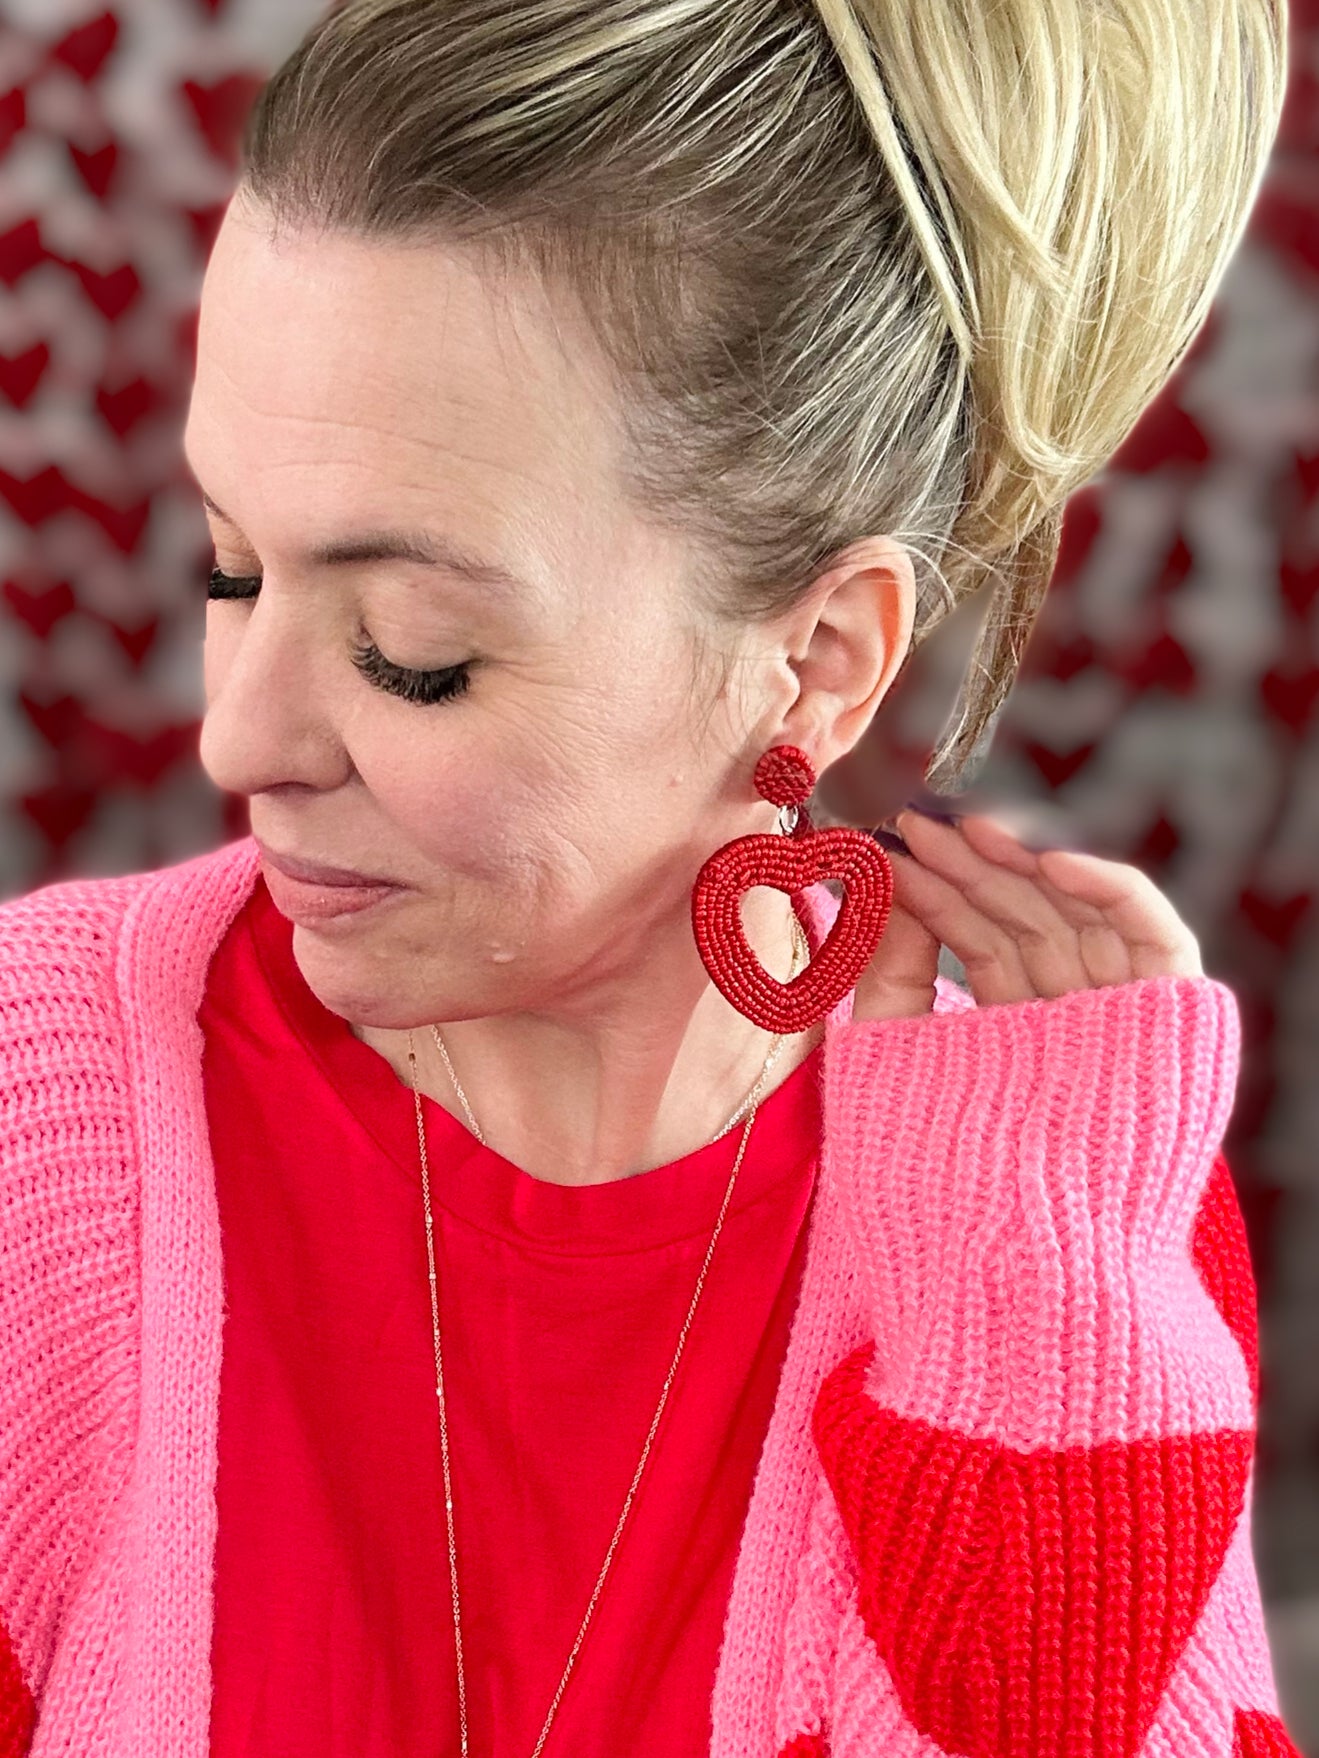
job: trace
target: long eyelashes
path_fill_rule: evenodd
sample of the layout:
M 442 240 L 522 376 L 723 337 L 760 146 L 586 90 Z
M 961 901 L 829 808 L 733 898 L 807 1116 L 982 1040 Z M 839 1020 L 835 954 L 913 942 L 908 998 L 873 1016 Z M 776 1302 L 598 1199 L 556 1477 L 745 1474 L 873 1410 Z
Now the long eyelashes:
M 356 646 L 352 652 L 353 663 L 372 682 L 389 692 L 415 703 L 425 705 L 454 698 L 465 693 L 470 684 L 471 664 L 467 662 L 434 671 L 412 671 L 395 665 L 384 657 L 372 642 Z
M 471 661 L 435 670 L 419 671 L 401 667 L 388 660 L 372 642 L 356 644 L 351 653 L 353 663 L 370 682 L 385 691 L 417 705 L 430 705 L 464 695 L 471 683 Z M 244 600 L 254 598 L 261 584 L 260 576 L 232 576 L 217 567 L 210 572 L 207 595 L 210 600 Z
M 225 600 L 253 598 L 261 583 L 260 576 L 231 576 L 216 566 L 209 574 L 207 597 L 213 600 Z

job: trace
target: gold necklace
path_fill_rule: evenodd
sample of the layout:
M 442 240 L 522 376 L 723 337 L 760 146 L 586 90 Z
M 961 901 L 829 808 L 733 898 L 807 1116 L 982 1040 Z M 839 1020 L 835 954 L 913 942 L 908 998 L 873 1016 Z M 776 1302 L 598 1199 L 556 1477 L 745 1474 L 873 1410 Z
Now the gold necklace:
M 669 1394 L 734 1187 L 758 1107 L 758 1095 L 784 1041 L 784 1034 L 775 1035 L 765 1062 L 752 1089 L 727 1124 L 711 1139 L 711 1144 L 732 1128 L 747 1105 L 752 1105 L 714 1229 L 663 1390 L 606 1557 L 532 1757 L 538 1758 L 574 1665 L 616 1549 Z M 465 1682 L 461 1636 L 452 1490 L 444 1393 L 428 1157 L 412 1030 L 408 1030 L 408 1051 L 422 1169 L 428 1264 L 443 1462 L 445 1502 L 457 1663 L 461 1752 L 467 1758 L 468 1751 Z M 475 1121 L 437 1028 L 430 1026 L 468 1119 L 470 1129 L 483 1144 L 485 1139 Z M 794 910 L 793 923 L 794 946 L 790 982 L 810 952 Z

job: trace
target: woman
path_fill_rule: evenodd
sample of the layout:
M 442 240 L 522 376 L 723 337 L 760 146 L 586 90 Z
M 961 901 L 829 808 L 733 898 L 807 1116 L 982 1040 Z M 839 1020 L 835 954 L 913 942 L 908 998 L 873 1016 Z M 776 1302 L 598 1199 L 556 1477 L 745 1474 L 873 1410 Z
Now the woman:
M 355 0 L 315 27 L 261 94 L 205 283 L 187 448 L 217 546 L 206 632 L 203 762 L 218 786 L 250 796 L 252 836 L 164 871 L 50 885 L 0 910 L 6 1342 L 0 1496 L 1 1753 L 378 1758 L 453 1752 L 793 1758 L 1075 1753 L 1246 1758 L 1294 1751 L 1278 1717 L 1248 1537 L 1256 1365 L 1253 1284 L 1221 1142 L 1235 1092 L 1240 1020 L 1169 903 L 1137 870 L 1071 851 L 1033 852 L 992 817 L 898 819 L 905 853 L 845 830 L 826 858 L 806 805 L 813 779 L 857 746 L 909 650 L 989 577 L 998 597 L 965 709 L 931 776 L 955 783 L 1009 688 L 1052 567 L 1062 502 L 1103 464 L 1190 342 L 1242 227 L 1278 115 L 1283 23 L 1274 0 L 1003 0 L 993 8 L 817 0 Z M 970 990 L 937 973 L 941 945 L 962 960 Z

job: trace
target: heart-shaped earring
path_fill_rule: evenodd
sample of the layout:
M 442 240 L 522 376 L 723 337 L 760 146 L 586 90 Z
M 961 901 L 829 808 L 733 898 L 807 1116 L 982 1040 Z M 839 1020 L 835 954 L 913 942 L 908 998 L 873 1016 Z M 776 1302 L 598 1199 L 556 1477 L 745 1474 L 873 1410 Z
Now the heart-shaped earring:
M 872 957 L 887 923 L 893 896 L 893 868 L 882 848 L 865 832 L 845 827 L 814 828 L 805 809 L 817 779 L 809 757 L 795 746 L 778 745 L 762 754 L 753 777 L 757 792 L 773 803 L 794 814 L 785 834 L 747 834 L 722 846 L 703 864 L 692 890 L 692 925 L 701 958 L 715 986 L 743 1015 L 765 1029 L 780 1033 L 805 1031 L 820 1020 L 852 988 Z M 792 896 L 827 877 L 842 881 L 846 892 L 828 936 L 805 970 L 785 984 L 766 971 L 746 937 L 742 921 L 742 898 L 754 886 L 771 886 Z

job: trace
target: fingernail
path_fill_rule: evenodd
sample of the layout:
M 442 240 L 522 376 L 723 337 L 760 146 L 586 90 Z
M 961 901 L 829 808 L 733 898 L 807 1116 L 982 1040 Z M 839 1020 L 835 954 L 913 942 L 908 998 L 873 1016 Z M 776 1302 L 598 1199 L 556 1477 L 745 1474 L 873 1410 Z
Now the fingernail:
M 931 819 L 956 826 L 961 823 L 961 814 L 956 813 L 941 803 L 937 795 L 927 794 L 906 801 L 906 808 Z
M 870 833 L 886 850 L 902 855 L 910 855 L 911 851 L 901 836 L 896 833 L 877 828 Z

